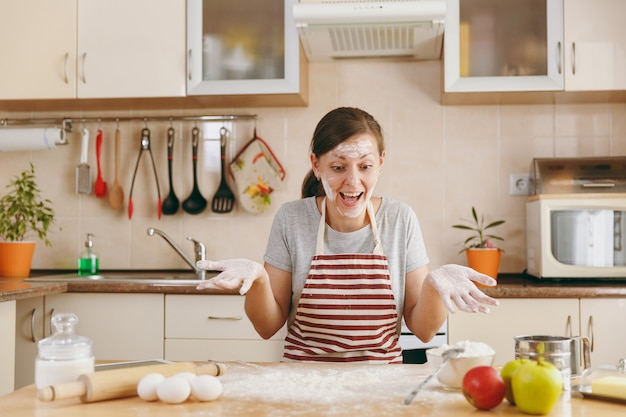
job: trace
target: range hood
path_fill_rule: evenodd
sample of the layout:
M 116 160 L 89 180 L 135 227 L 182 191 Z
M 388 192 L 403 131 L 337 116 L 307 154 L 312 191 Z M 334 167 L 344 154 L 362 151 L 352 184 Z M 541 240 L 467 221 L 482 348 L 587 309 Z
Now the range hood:
M 402 57 L 422 60 L 437 59 L 441 58 L 446 8 L 446 0 L 374 0 L 351 1 L 347 0 L 301 0 L 293 6 L 293 13 L 299 35 L 306 54 L 310 61 L 327 61 L 341 58 Z

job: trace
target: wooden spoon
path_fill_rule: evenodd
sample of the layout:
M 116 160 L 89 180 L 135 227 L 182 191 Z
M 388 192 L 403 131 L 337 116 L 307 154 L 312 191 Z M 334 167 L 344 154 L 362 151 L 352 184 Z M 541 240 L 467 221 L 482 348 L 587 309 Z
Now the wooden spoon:
M 108 195 L 110 204 L 113 209 L 119 209 L 123 207 L 124 203 L 124 194 L 123 189 L 119 180 L 120 154 L 120 150 L 121 134 L 118 128 L 115 133 L 115 176 L 114 181 Z

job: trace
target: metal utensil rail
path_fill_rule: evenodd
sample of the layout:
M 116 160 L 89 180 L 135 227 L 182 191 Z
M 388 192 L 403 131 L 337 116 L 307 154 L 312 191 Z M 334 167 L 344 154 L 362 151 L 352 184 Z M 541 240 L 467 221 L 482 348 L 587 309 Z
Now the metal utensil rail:
M 201 122 L 228 122 L 244 120 L 256 120 L 257 114 L 245 114 L 243 115 L 198 115 L 176 116 L 145 116 L 141 117 L 137 116 L 117 117 L 79 117 L 57 118 L 30 118 L 18 119 L 0 118 L 0 128 L 11 126 L 44 125 L 62 126 L 62 131 L 61 140 L 55 144 L 59 145 L 68 144 L 66 132 L 73 132 L 73 125 L 76 123 L 93 123 L 114 122 L 118 123 L 131 121 L 156 122 L 190 121 Z

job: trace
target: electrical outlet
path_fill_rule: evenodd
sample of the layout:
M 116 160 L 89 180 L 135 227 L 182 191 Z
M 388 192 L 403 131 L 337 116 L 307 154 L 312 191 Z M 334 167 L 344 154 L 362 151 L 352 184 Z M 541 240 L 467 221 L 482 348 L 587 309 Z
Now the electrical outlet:
M 509 189 L 510 195 L 529 195 L 530 191 L 530 181 L 529 174 L 509 174 Z

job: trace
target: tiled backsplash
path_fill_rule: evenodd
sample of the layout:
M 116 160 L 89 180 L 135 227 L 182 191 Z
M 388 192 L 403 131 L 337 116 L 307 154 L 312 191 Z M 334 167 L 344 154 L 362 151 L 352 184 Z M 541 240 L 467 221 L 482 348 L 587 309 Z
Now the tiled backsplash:
M 53 247 L 37 244 L 33 268 L 38 269 L 74 269 L 87 232 L 93 234 L 102 269 L 187 268 L 185 264 L 161 238 L 147 236 L 146 229 L 151 226 L 164 230 L 192 256 L 194 246 L 184 238 L 192 236 L 206 244 L 209 259 L 245 257 L 261 261 L 273 214 L 281 202 L 299 198 L 301 182 L 308 168 L 308 146 L 315 124 L 329 110 L 340 105 L 362 107 L 379 120 L 386 136 L 387 157 L 377 193 L 410 203 L 419 217 L 433 267 L 452 262 L 465 264 L 460 245 L 467 235 L 450 227 L 460 219 L 469 217 L 473 205 L 489 219 L 506 219 L 499 231 L 505 238 L 501 272 L 521 272 L 525 267 L 525 197 L 509 196 L 508 174 L 528 172 L 533 157 L 626 155 L 626 103 L 534 105 L 503 105 L 441 106 L 441 61 L 418 62 L 356 61 L 310 64 L 310 102 L 308 107 L 278 108 L 172 110 L 156 112 L 141 111 L 74 114 L 43 113 L 29 114 L 5 113 L 1 117 L 105 117 L 118 116 L 246 113 L 259 115 L 256 124 L 259 135 L 270 144 L 288 173 L 283 188 L 274 194 L 274 205 L 263 215 L 248 214 L 237 208 L 230 214 L 214 214 L 209 209 L 197 215 L 182 213 L 156 220 L 156 190 L 147 159 L 143 157 L 133 195 L 135 210 L 132 220 L 128 219 L 127 210 L 114 211 L 105 199 L 75 194 L 75 169 L 80 157 L 80 137 L 72 134 L 70 144 L 51 151 L 0 153 L 0 187 L 33 161 L 44 196 L 54 202 L 60 229 L 52 234 Z M 191 193 L 191 166 L 190 123 L 174 122 L 177 135 L 174 159 L 175 191 L 181 202 Z M 127 200 L 138 151 L 142 122 L 120 123 L 122 135 L 122 182 Z M 219 183 L 219 149 L 215 140 L 204 140 L 199 166 L 200 188 L 205 198 L 211 199 Z M 157 163 L 162 199 L 167 195 L 166 123 L 151 124 L 153 152 Z M 114 178 L 114 123 L 101 123 L 105 135 L 102 160 L 103 175 L 110 189 Z M 234 140 L 230 147 L 231 157 L 252 135 L 253 123 L 243 122 L 232 125 Z M 88 124 L 92 134 L 89 160 L 94 180 L 96 172 L 95 135 L 98 124 Z

